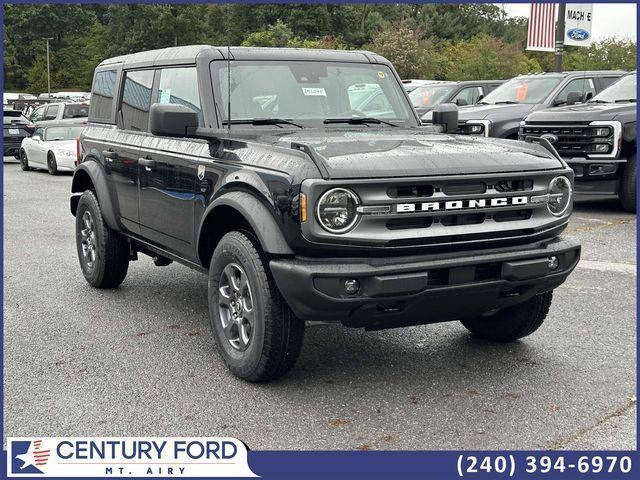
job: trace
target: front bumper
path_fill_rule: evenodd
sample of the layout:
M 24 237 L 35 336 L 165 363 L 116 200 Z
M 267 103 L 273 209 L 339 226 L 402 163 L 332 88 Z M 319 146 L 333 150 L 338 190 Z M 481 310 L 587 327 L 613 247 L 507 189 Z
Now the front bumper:
M 581 247 L 578 240 L 570 237 L 558 237 L 554 239 L 528 245 L 456 254 L 398 258 L 324 259 L 297 258 L 271 260 L 270 267 L 278 288 L 294 312 L 300 319 L 314 321 L 339 321 L 348 326 L 378 329 L 471 318 L 486 312 L 520 303 L 543 291 L 551 290 L 561 285 L 579 261 Z M 346 279 L 358 279 L 360 290 L 351 296 L 345 293 L 343 286 Z M 560 261 L 556 270 L 549 270 L 548 258 L 555 255 Z
M 576 194 L 587 195 L 616 195 L 618 191 L 620 178 L 624 168 L 627 159 L 595 159 L 573 158 L 564 159 L 574 172 L 574 190 Z

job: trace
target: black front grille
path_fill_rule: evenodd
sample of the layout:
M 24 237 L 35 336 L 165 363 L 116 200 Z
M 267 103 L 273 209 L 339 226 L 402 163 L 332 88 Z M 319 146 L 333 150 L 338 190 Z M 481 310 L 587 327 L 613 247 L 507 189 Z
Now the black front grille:
M 594 126 L 586 124 L 577 124 L 565 125 L 567 124 L 544 125 L 526 124 L 521 131 L 521 137 L 525 138 L 528 136 L 540 137 L 544 135 L 550 135 L 548 138 L 560 155 L 564 157 L 585 157 L 588 155 L 605 155 L 611 153 L 614 148 L 614 133 L 612 127 L 604 126 Z M 595 136 L 599 128 L 609 128 L 609 135 L 603 135 Z M 606 151 L 601 151 L 604 147 L 596 145 L 606 145 Z

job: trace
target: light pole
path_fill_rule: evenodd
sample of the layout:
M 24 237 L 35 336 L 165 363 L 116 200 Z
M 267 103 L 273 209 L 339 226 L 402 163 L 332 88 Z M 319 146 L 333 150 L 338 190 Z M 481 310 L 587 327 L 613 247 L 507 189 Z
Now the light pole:
M 566 7 L 566 3 L 559 3 L 559 7 L 557 21 L 556 25 L 555 42 L 555 71 L 561 73 L 563 70 L 563 54 L 564 46 L 565 24 Z
M 43 37 L 42 39 L 46 41 L 46 48 L 47 68 L 47 72 L 48 94 L 48 99 L 52 98 L 51 97 L 51 93 L 50 74 L 50 68 L 49 47 L 49 41 L 53 39 L 53 37 Z

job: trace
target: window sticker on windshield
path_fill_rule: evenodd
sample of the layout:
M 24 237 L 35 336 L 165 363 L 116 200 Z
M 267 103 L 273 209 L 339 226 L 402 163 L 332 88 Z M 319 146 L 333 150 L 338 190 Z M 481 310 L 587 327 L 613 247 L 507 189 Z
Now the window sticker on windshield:
M 379 78 L 383 79 L 384 77 L 385 79 L 385 73 L 381 71 L 376 72 L 378 73 Z
M 313 88 L 304 87 L 303 86 L 302 91 L 305 96 L 327 96 L 326 93 L 325 89 L 321 87 Z
M 171 94 L 171 89 L 163 89 L 165 90 L 160 90 L 160 99 L 159 103 L 172 103 L 170 102 Z

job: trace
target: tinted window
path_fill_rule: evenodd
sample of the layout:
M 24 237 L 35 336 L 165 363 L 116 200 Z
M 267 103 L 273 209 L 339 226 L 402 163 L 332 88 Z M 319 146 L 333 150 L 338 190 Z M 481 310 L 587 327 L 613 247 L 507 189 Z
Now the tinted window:
M 44 120 L 55 120 L 59 109 L 59 105 L 51 105 L 47 107 L 45 116 Z
M 608 87 L 617 81 L 620 77 L 600 77 L 600 81 L 602 82 L 603 89 L 607 88 Z
M 90 111 L 90 116 L 94 118 L 105 119 L 111 118 L 111 112 L 117 75 L 117 70 L 101 71 L 96 73 L 93 84 Z
M 149 110 L 151 102 L 151 93 L 153 84 L 154 70 L 145 70 L 143 71 L 137 71 L 127 72 L 125 79 L 119 121 L 119 126 L 125 130 L 148 131 L 149 115 Z
M 88 104 L 68 104 L 64 106 L 63 119 L 76 118 L 82 118 L 88 116 L 89 106 Z
M 197 75 L 195 67 L 189 67 L 185 68 L 173 68 L 160 70 L 160 78 L 158 91 L 156 101 L 158 103 L 171 103 L 183 105 L 197 112 L 200 117 L 202 123 L 200 100 L 197 79 Z
M 409 95 L 410 100 L 415 108 L 425 108 L 432 107 L 441 103 L 452 91 L 454 87 L 453 85 L 432 84 L 419 87 L 412 91 Z
M 582 101 L 586 101 L 594 96 L 596 92 L 595 91 L 594 82 L 592 78 L 585 78 L 581 79 L 576 79 L 569 82 L 561 91 L 557 96 L 554 103 L 565 103 L 570 92 L 579 92 L 582 96 Z
M 480 92 L 478 87 L 468 87 L 463 89 L 457 94 L 454 97 L 451 101 L 454 103 L 458 103 L 458 100 L 462 100 L 467 103 L 460 103 L 463 105 L 472 105 L 476 103 L 479 96 Z
M 616 102 L 620 103 L 629 102 L 634 102 L 637 100 L 636 85 L 636 74 L 624 76 L 623 78 L 613 85 L 594 97 L 591 101 L 597 103 L 611 103 Z

